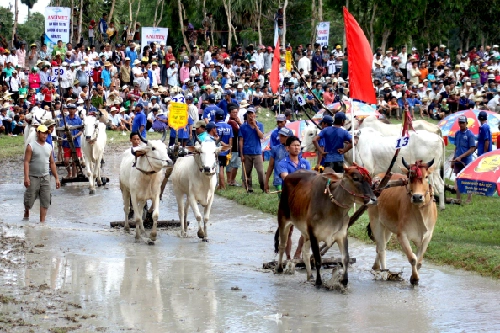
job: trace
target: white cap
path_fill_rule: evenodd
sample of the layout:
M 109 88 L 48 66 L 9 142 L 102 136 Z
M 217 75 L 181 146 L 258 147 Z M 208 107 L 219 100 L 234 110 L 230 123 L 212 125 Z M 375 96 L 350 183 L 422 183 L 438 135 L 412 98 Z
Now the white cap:
M 198 60 L 194 63 L 197 64 L 201 64 L 201 62 L 202 61 Z

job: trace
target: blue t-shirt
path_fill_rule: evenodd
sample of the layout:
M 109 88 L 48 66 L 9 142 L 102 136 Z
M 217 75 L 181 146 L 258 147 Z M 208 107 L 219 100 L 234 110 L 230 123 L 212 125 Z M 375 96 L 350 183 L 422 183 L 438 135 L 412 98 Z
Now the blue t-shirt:
M 271 149 L 273 147 L 281 144 L 279 140 L 279 128 L 275 128 L 271 134 L 270 139 L 270 145 Z
M 220 121 L 216 123 L 216 127 L 217 133 L 222 142 L 226 143 L 224 144 L 229 144 L 230 139 L 234 137 L 232 129 L 232 127 L 228 124 L 222 121 Z M 230 151 L 231 150 L 227 150 L 219 153 L 220 156 L 226 156 Z
M 126 52 L 126 57 L 129 57 L 130 58 L 130 62 L 132 65 L 137 58 L 137 54 L 135 50 L 129 50 L 127 51 Z
M 352 141 L 352 136 L 344 129 L 336 126 L 332 126 L 323 129 L 319 134 L 320 138 L 324 139 L 324 150 L 327 154 L 324 159 L 324 162 L 343 162 L 344 158 L 343 154 L 339 154 L 337 150 L 343 148 L 345 141 Z
M 229 103 L 224 99 L 222 101 L 221 100 L 217 106 L 224 111 L 224 118 L 226 118 L 228 113 L 228 111 L 227 107 Z M 231 101 L 230 103 L 238 104 L 236 99 L 231 99 Z
M 73 119 L 71 119 L 68 114 L 65 119 L 67 125 L 70 126 L 75 126 L 82 125 L 83 123 L 81 119 L 81 118 L 76 115 L 75 115 Z M 73 141 L 75 148 L 80 148 L 81 146 L 81 136 L 80 136 L 73 140 Z M 74 137 L 79 131 L 83 131 L 83 129 L 80 130 L 76 129 L 71 131 L 71 135 Z M 66 140 L 62 142 L 62 146 L 67 148 L 71 148 L 69 144 Z M 65 134 L 63 134 L 63 138 L 67 138 Z
M 146 138 L 146 123 L 147 121 L 146 116 L 142 111 L 136 115 L 133 121 L 132 126 L 132 132 L 138 132 L 141 126 L 144 126 L 144 128 L 142 132 L 140 133 L 143 138 Z
M 276 186 L 282 185 L 282 178 L 280 177 L 279 166 L 280 163 L 288 154 L 284 145 L 280 144 L 273 147 L 272 146 L 271 152 L 271 156 L 274 160 L 274 176 L 273 185 Z
M 456 147 L 455 158 L 463 154 L 471 148 L 476 146 L 474 134 L 468 129 L 464 131 L 457 131 L 455 135 L 455 143 Z M 460 160 L 466 165 L 472 161 L 472 154 Z
M 479 131 L 478 139 L 477 144 L 477 155 L 480 156 L 485 153 L 487 152 L 492 151 L 492 135 L 490 127 L 486 122 L 485 124 L 481 125 Z M 485 152 L 484 149 L 484 144 L 487 140 L 489 141 L 488 150 Z
M 214 104 L 209 104 L 205 109 L 203 113 L 203 119 L 209 118 L 210 123 L 211 122 L 215 122 L 215 113 L 217 110 L 221 110 L 219 107 Z
M 291 160 L 290 162 L 289 156 L 286 156 L 279 164 L 279 175 L 283 174 L 281 173 L 286 173 L 290 174 L 300 169 L 303 169 L 310 170 L 310 164 L 306 159 L 299 157 L 299 161 L 297 165 L 295 165 Z
M 238 136 L 243 138 L 243 155 L 258 155 L 262 153 L 260 138 L 259 137 L 256 130 L 252 128 L 246 123 L 241 126 L 239 131 Z M 258 122 L 257 121 L 257 126 L 262 133 L 264 129 L 262 123 Z
M 189 127 L 191 124 L 192 126 L 194 122 L 192 118 L 190 117 L 188 117 L 188 125 L 184 127 L 179 129 L 178 134 L 178 139 L 189 139 Z M 175 130 L 171 128 L 170 133 L 170 137 L 171 137 L 175 138 L 176 134 L 176 130 Z

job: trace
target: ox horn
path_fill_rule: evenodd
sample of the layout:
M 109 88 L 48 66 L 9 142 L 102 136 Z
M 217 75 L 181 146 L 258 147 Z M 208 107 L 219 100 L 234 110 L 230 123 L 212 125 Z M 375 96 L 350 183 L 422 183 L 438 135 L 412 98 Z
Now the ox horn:
M 433 159 L 427 163 L 427 168 L 430 168 L 434 163 L 434 159 Z
M 410 167 L 405 160 L 403 156 L 402 158 L 402 163 L 405 168 L 409 170 L 410 168 Z
M 146 144 L 149 142 L 143 137 L 142 136 L 139 132 L 139 134 L 140 140 Z
M 162 137 L 161 141 L 164 142 L 166 138 L 167 134 L 166 128 L 165 130 L 164 128 Z

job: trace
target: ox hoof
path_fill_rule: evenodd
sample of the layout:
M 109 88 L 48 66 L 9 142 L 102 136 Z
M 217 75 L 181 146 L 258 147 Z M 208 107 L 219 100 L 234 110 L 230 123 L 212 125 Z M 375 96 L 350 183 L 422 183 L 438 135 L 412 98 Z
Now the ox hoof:
M 204 234 L 203 230 L 199 229 L 197 233 L 198 237 L 204 239 L 205 237 L 205 232 Z
M 89 194 L 91 195 L 95 194 L 95 190 L 94 189 L 90 189 L 92 190 L 89 190 Z
M 203 237 L 202 242 L 209 242 L 208 238 L 204 238 Z
M 315 286 L 318 288 L 320 288 L 323 284 L 322 279 L 320 274 L 319 273 L 315 282 Z
M 151 232 L 150 237 L 150 238 L 152 241 L 156 241 L 157 237 L 157 232 Z
M 130 228 L 128 225 L 124 227 L 124 231 L 127 233 L 130 233 Z
M 282 266 L 281 265 L 277 265 L 279 266 L 276 266 L 275 271 L 275 273 L 280 274 L 284 273 L 282 272 L 284 271 Z
M 185 238 L 187 237 L 187 233 L 185 231 L 181 231 L 180 236 L 180 237 Z
M 147 244 L 151 246 L 151 245 L 155 245 L 155 241 L 151 239 L 148 239 L 146 242 Z
M 411 277 L 410 280 L 411 285 L 416 286 L 418 286 L 419 282 L 419 279 L 417 278 Z
M 344 287 L 346 287 L 348 284 L 348 278 L 345 279 L 344 278 L 341 282 Z

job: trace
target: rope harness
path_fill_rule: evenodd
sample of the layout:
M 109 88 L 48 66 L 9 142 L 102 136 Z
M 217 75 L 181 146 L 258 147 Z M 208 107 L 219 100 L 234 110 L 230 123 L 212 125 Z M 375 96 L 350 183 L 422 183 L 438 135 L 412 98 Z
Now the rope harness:
M 427 170 L 427 164 L 422 162 L 422 160 L 418 160 L 415 164 L 411 164 L 407 174 L 408 180 L 406 185 L 407 193 L 410 198 L 413 196 L 413 191 L 411 188 L 411 184 L 415 182 L 423 184 L 423 174 L 421 169 L 426 168 Z M 433 202 L 433 189 L 431 184 L 428 184 L 428 188 L 424 195 L 424 204 L 420 207 L 422 208 L 426 206 L 431 202 Z M 430 195 L 429 201 L 425 204 L 425 199 L 429 193 Z
M 136 163 L 135 161 L 132 165 L 132 167 L 135 167 L 136 169 L 144 174 L 150 175 L 158 172 L 153 170 L 151 171 L 145 171 L 140 168 L 139 168 L 136 166 L 137 162 L 137 158 L 145 157 L 151 169 L 154 169 L 149 159 L 152 159 L 162 161 L 168 161 L 165 159 L 161 159 L 153 156 L 149 156 L 146 154 L 139 156 L 136 155 L 136 151 L 135 153 L 132 146 L 131 148 L 131 152 L 136 158 Z
M 367 169 L 358 165 L 355 162 L 352 167 L 347 168 L 347 172 L 354 169 L 358 171 L 362 175 L 364 180 L 371 184 L 372 180 L 370 175 Z M 340 203 L 332 194 L 330 189 L 331 179 L 328 179 L 326 185 L 324 193 L 328 195 L 330 200 L 336 205 L 340 207 L 346 209 L 350 207 Z M 358 194 L 353 192 L 348 189 L 342 184 L 342 180 L 339 181 L 339 186 L 350 195 L 356 197 L 365 199 L 368 196 Z

